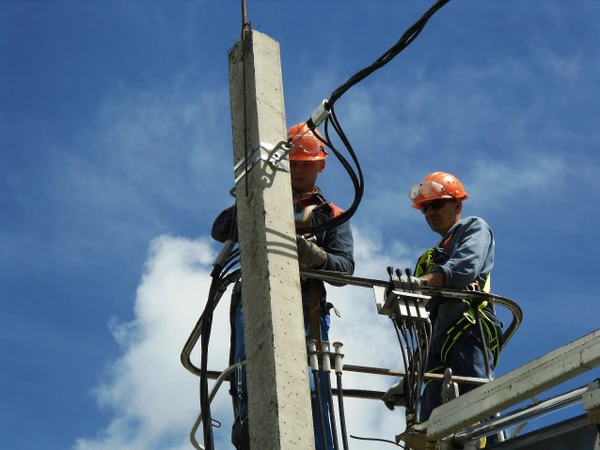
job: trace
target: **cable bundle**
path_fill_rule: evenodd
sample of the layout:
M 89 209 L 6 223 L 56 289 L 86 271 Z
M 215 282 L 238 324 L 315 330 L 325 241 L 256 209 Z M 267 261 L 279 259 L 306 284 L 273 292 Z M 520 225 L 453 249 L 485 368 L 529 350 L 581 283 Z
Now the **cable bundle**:
M 346 135 L 336 115 L 334 105 L 348 90 L 388 63 L 414 41 L 421 32 L 431 17 L 451 0 L 438 0 L 421 18 L 405 31 L 398 41 L 372 64 L 353 75 L 348 80 L 333 91 L 328 100 L 324 101 L 315 111 L 307 122 L 310 129 L 314 129 L 324 121 L 325 139 L 321 139 L 318 134 L 314 133 L 335 155 L 349 175 L 355 190 L 354 200 L 349 208 L 338 216 L 324 223 L 297 229 L 301 233 L 314 233 L 335 227 L 349 220 L 356 212 L 364 194 L 364 179 L 361 167 L 355 152 Z M 334 146 L 330 137 L 329 130 L 330 125 L 335 131 L 347 150 L 354 167 L 349 162 Z

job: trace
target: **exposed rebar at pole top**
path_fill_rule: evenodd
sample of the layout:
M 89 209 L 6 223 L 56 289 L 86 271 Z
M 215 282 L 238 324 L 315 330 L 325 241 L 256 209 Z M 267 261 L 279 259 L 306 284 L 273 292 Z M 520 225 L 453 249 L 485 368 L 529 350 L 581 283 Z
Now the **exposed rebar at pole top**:
M 241 0 L 241 4 L 242 24 L 242 37 L 244 37 L 245 33 L 245 32 L 250 30 L 250 24 L 247 19 L 247 11 L 246 0 Z

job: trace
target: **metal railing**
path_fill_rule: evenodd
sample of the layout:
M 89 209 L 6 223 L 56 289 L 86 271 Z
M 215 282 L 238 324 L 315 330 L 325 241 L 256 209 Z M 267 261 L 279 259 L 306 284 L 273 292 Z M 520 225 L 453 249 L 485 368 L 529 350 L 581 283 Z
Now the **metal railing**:
M 338 272 L 319 270 L 301 269 L 300 273 L 301 277 L 316 279 L 339 285 L 345 285 L 370 288 L 391 286 L 389 281 L 352 276 Z M 512 337 L 521 323 L 522 319 L 522 310 L 513 300 L 493 294 L 469 292 L 470 295 L 506 308 L 512 313 L 512 320 L 502 337 L 501 348 L 505 346 Z M 201 376 L 201 369 L 192 363 L 191 354 L 200 338 L 202 326 L 202 318 L 200 318 L 192 331 L 181 352 L 180 359 L 183 366 L 196 376 Z M 406 375 L 406 371 L 384 368 L 344 364 L 343 371 L 369 374 L 373 374 L 398 377 Z M 344 389 L 340 392 L 333 388 L 333 395 L 367 399 L 381 400 L 383 392 L 369 390 L 351 389 Z M 207 371 L 207 378 L 217 380 L 212 389 L 209 398 L 210 403 L 223 383 L 233 371 L 239 367 L 241 363 L 237 363 L 221 372 Z M 238 269 L 223 279 L 217 287 L 216 297 L 214 300 L 216 305 L 229 286 L 241 277 L 241 270 Z M 454 291 L 439 289 L 431 287 L 423 287 L 422 293 L 429 296 L 440 295 L 447 297 L 460 299 L 465 295 L 464 291 Z M 195 436 L 203 419 L 200 413 L 190 433 L 190 440 L 196 449 L 203 450 L 202 446 L 198 443 Z M 453 375 L 453 381 L 480 384 L 485 383 L 489 380 L 482 378 L 464 377 Z M 444 375 L 425 373 L 424 380 L 442 380 Z M 474 433 L 484 432 L 479 429 L 470 431 Z M 471 439 L 470 435 L 465 435 L 464 439 Z M 492 427 L 491 423 L 485 424 Z M 369 296 L 370 301 L 373 297 Z

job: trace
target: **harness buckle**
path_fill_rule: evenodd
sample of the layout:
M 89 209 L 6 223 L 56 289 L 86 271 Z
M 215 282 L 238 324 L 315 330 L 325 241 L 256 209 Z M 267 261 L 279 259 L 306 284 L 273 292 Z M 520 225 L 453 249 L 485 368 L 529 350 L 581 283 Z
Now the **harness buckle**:
M 472 307 L 471 306 L 468 310 L 463 313 L 463 315 L 467 321 L 473 325 L 476 323 L 476 320 L 474 316 L 474 311 Z

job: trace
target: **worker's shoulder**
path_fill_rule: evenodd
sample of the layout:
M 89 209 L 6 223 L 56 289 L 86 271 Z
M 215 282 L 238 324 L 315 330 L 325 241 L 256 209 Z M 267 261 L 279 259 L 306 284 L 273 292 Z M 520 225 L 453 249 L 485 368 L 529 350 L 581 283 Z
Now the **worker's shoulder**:
M 211 233 L 211 237 L 216 240 L 220 242 L 224 242 L 231 238 L 230 234 L 232 230 L 232 222 L 234 219 L 235 209 L 235 205 L 227 208 L 220 213 L 215 219 L 212 226 Z
M 491 233 L 491 228 L 487 222 L 483 219 L 479 217 L 475 216 L 471 216 L 460 219 L 453 227 L 457 230 L 460 228 L 465 229 L 471 229 L 478 230 L 476 229 L 489 230 Z

